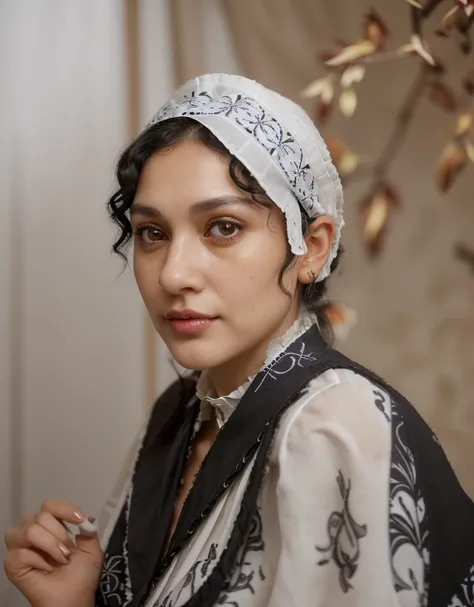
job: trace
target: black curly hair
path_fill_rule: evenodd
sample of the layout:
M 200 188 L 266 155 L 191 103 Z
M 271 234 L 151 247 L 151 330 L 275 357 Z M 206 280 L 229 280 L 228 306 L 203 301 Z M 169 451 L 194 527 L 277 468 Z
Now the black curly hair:
M 268 207 L 273 204 L 266 195 L 264 190 L 243 164 L 202 124 L 190 118 L 174 118 L 154 124 L 138 135 L 132 143 L 121 154 L 117 163 L 116 174 L 119 187 L 109 200 L 107 206 L 110 217 L 118 229 L 118 236 L 112 248 L 127 263 L 126 251 L 133 235 L 129 212 L 133 203 L 141 172 L 146 162 L 152 154 L 170 149 L 186 140 L 194 140 L 223 157 L 229 158 L 229 174 L 236 186 L 250 195 L 256 204 Z M 328 278 L 319 282 L 303 285 L 302 300 L 307 310 L 316 314 L 321 332 L 328 342 L 334 341 L 331 326 L 325 313 L 328 303 L 325 299 Z M 287 257 L 279 273 L 278 281 L 281 288 L 290 295 L 283 286 L 282 281 L 284 273 L 291 265 L 295 258 L 288 245 Z M 303 235 L 307 232 L 311 220 L 302 208 L 301 214 Z M 342 252 L 341 245 L 331 265 L 331 273 L 337 269 Z

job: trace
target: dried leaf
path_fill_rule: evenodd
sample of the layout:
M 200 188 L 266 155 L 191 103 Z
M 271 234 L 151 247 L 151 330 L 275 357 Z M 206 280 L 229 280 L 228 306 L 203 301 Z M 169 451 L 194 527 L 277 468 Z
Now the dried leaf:
M 314 81 L 305 88 L 301 93 L 302 97 L 309 98 L 320 97 L 325 103 L 329 103 L 332 101 L 334 94 L 334 89 L 333 82 L 331 77 L 325 77 Z
M 455 179 L 467 162 L 468 156 L 465 146 L 459 143 L 451 142 L 446 147 L 438 164 L 437 173 L 437 185 L 442 192 L 446 192 L 452 185 Z
M 443 109 L 452 112 L 456 111 L 457 107 L 457 102 L 453 90 L 440 80 L 434 82 L 430 86 L 430 100 L 437 105 Z
M 416 35 L 412 35 L 410 43 L 399 48 L 399 52 L 406 53 L 413 55 L 417 55 L 430 65 L 435 66 L 436 62 L 430 52 L 426 43 L 421 40 L 420 36 Z
M 469 131 L 472 125 L 473 121 L 473 115 L 468 112 L 462 114 L 458 117 L 455 129 L 455 137 L 462 137 L 466 135 Z
M 459 9 L 459 6 L 454 6 L 443 16 L 442 21 L 443 26 L 445 30 L 450 28 L 454 25 L 455 21 L 455 16 Z
M 323 305 L 322 311 L 331 325 L 333 330 L 335 339 L 339 343 L 345 340 L 351 328 L 355 326 L 357 322 L 357 314 L 354 310 L 344 305 L 332 302 L 330 302 Z
M 319 60 L 323 63 L 326 68 L 328 67 L 327 62 L 336 57 L 342 49 L 347 47 L 351 45 L 351 43 L 346 41 L 340 40 L 335 40 L 335 47 L 330 50 L 326 50 L 319 53 Z
M 467 94 L 470 95 L 474 95 L 474 70 L 471 70 L 468 74 L 463 81 L 463 87 Z
M 466 263 L 472 272 L 474 273 L 474 249 L 471 248 L 462 243 L 457 243 L 454 250 L 457 258 L 462 261 Z
M 353 84 L 361 82 L 365 74 L 366 70 L 365 66 L 361 65 L 352 65 L 345 68 L 341 76 L 340 81 L 340 85 L 344 88 L 350 88 Z
M 355 90 L 352 88 L 345 88 L 341 93 L 339 99 L 339 106 L 341 111 L 344 116 L 348 118 L 352 117 L 356 109 L 357 105 L 357 96 Z
M 376 45 L 370 40 L 361 40 L 340 50 L 336 56 L 326 62 L 326 66 L 335 67 L 350 64 L 375 53 L 376 49 Z
M 362 208 L 364 216 L 363 237 L 364 243 L 370 255 L 374 257 L 380 252 L 383 240 L 388 228 L 390 218 L 392 213 L 398 205 L 398 198 L 393 189 L 389 187 L 385 187 L 375 194 L 363 204 Z
M 332 159 L 335 165 L 342 177 L 352 174 L 357 168 L 359 164 L 359 157 L 345 144 L 340 140 L 329 136 L 325 141 Z
M 408 3 L 416 8 L 421 9 L 419 10 L 423 9 L 423 7 L 421 3 L 416 0 L 406 0 Z
M 458 7 L 462 8 L 464 11 L 467 17 L 469 17 L 473 14 L 474 10 L 474 2 L 471 1 L 473 0 L 457 0 L 457 3 Z
M 385 23 L 373 8 L 367 15 L 364 25 L 364 29 L 365 39 L 371 41 L 375 46 L 377 50 L 380 50 L 388 34 L 388 29 Z
M 327 119 L 330 115 L 332 111 L 333 107 L 333 102 L 327 103 L 320 99 L 316 107 L 315 116 L 315 120 L 318 125 L 322 125 Z
M 470 140 L 466 140 L 464 143 L 465 148 L 468 159 L 473 163 L 474 163 L 474 145 Z
M 329 51 L 330 50 L 326 50 L 321 52 L 318 54 L 319 61 L 323 63 L 325 65 L 327 65 L 327 62 L 337 56 L 338 52 L 337 50 L 333 50 Z

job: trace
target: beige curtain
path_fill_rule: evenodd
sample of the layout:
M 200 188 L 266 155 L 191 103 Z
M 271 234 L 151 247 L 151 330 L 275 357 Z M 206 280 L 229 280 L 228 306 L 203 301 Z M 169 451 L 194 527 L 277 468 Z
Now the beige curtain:
M 474 183 L 474 168 L 467 168 L 447 197 L 440 196 L 434 184 L 434 169 L 454 122 L 428 101 L 422 101 L 400 155 L 392 165 L 389 177 L 401 193 L 403 208 L 394 218 L 393 227 L 381 258 L 375 263 L 369 262 L 363 248 L 360 233 L 359 201 L 369 184 L 361 180 L 346 190 L 346 227 L 342 235 L 346 250 L 342 273 L 332 280 L 332 295 L 356 310 L 360 320 L 343 346 L 346 353 L 384 376 L 411 399 L 438 434 L 466 488 L 474 495 L 474 477 L 470 470 L 474 457 L 474 278 L 452 253 L 457 241 L 473 243 L 474 209 L 472 194 Z M 318 58 L 320 52 L 331 47 L 335 38 L 352 41 L 362 36 L 361 23 L 367 4 L 364 0 L 217 0 L 223 10 L 233 45 L 243 74 L 256 79 L 301 103 L 300 90 L 312 80 L 324 74 Z M 395 116 L 418 70 L 418 62 L 409 58 L 389 64 L 373 64 L 359 90 L 360 104 L 354 117 L 349 121 L 338 114 L 323 133 L 339 137 L 368 159 L 377 157 L 393 129 Z M 192 13 L 182 12 L 176 43 L 181 54 L 185 48 L 188 58 L 180 69 L 195 77 L 200 71 L 196 61 L 199 45 L 195 38 L 200 30 L 195 25 L 207 21 L 205 6 L 201 4 L 199 19 Z M 376 0 L 370 3 L 387 19 L 391 32 L 390 45 L 401 44 L 409 38 L 410 28 L 407 2 L 388 0 Z M 454 80 L 466 71 L 473 56 L 461 60 L 439 40 L 436 49 L 448 55 L 449 76 Z M 177 5 L 196 8 L 194 1 L 172 0 Z M 214 54 L 219 55 L 221 42 L 215 40 Z M 208 32 L 205 44 L 210 48 L 212 33 Z M 305 106 L 311 112 L 311 102 Z
M 286 95 L 293 96 L 314 77 L 318 52 L 331 43 L 331 30 L 335 31 L 334 24 L 341 21 L 340 2 L 335 1 L 327 2 L 312 0 L 222 0 L 222 4 L 227 17 L 234 45 L 245 74 Z M 357 23 L 359 19 L 359 7 L 357 1 L 345 2 L 345 18 L 350 23 Z
M 177 86 L 200 74 L 204 63 L 203 19 L 205 18 L 203 0 L 168 0 L 171 19 L 172 41 L 175 79 Z

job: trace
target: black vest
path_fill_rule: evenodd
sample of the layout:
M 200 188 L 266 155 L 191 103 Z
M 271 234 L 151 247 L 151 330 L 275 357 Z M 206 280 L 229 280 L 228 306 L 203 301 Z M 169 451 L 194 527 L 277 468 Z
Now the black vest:
M 217 500 L 256 453 L 256 459 L 229 542 L 209 577 L 186 604 L 190 607 L 213 607 L 236 565 L 237 556 L 250 530 L 271 445 L 282 414 L 300 397 L 308 382 L 330 369 L 349 369 L 365 377 L 388 394 L 399 417 L 403 418 L 405 439 L 414 457 L 418 485 L 424 498 L 429 527 L 430 564 L 428 579 L 428 607 L 446 607 L 455 594 L 463 597 L 474 590 L 474 583 L 470 581 L 470 571 L 474 564 L 474 505 L 462 489 L 436 437 L 410 403 L 400 394 L 372 372 L 327 345 L 314 325 L 255 378 L 208 453 L 185 503 L 166 555 L 163 550 L 198 408 L 194 395 L 196 379 L 181 379 L 170 386 L 155 404 L 135 470 L 131 498 L 120 515 L 107 548 L 105 563 L 115 562 L 113 581 L 109 572 L 104 570 L 97 595 L 97 607 L 124 605 L 138 607 L 143 604 L 166 568 L 211 511 Z M 131 584 L 128 603 L 125 596 L 127 565 Z M 122 558 L 124 545 L 127 553 L 126 563 Z M 116 592 L 110 592 L 111 582 L 116 586 Z

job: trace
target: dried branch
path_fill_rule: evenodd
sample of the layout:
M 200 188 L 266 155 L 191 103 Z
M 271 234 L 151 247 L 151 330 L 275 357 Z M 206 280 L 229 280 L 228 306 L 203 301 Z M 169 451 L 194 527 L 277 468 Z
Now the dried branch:
M 461 23 L 458 29 L 462 37 L 461 46 L 461 51 L 465 54 L 470 54 L 472 50 L 473 46 L 472 41 L 470 37 L 470 31 L 473 26 L 474 22 L 474 12 L 462 23 Z
M 413 33 L 421 37 L 422 35 L 422 11 L 418 8 L 412 5 L 411 10 L 411 17 L 412 29 Z
M 370 196 L 384 183 L 387 177 L 391 163 L 398 153 L 407 133 L 414 115 L 417 106 L 429 81 L 429 77 L 433 71 L 427 64 L 423 64 L 396 117 L 392 131 L 388 141 L 378 159 L 374 165 L 372 171 L 374 178 L 369 191 Z
M 429 0 L 427 3 L 420 12 L 423 19 L 424 20 L 426 20 L 439 5 L 440 5 L 447 0 Z
M 467 264 L 471 272 L 474 274 L 474 248 L 470 248 L 462 243 L 458 243 L 455 247 L 455 256 L 460 260 Z
M 370 64 L 391 59 L 412 56 L 421 63 L 420 71 L 406 95 L 397 114 L 385 145 L 374 163 L 367 163 L 341 141 L 333 140 L 329 150 L 346 184 L 361 177 L 369 179 L 369 186 L 365 195 L 361 197 L 360 208 L 363 219 L 363 237 L 369 255 L 376 256 L 380 250 L 387 233 L 391 216 L 399 204 L 399 195 L 394 183 L 390 183 L 389 174 L 392 163 L 400 152 L 420 101 L 428 88 L 431 101 L 444 110 L 457 114 L 457 126 L 455 132 L 442 153 L 436 172 L 438 188 L 445 193 L 463 167 L 474 161 L 474 143 L 471 138 L 474 115 L 474 71 L 470 71 L 460 84 L 471 103 L 466 104 L 440 76 L 447 71 L 443 64 L 432 55 L 424 33 L 425 24 L 439 6 L 447 5 L 440 29 L 434 32 L 446 37 L 457 32 L 461 37 L 461 52 L 470 53 L 473 47 L 470 37 L 474 22 L 474 2 L 465 0 L 409 0 L 412 31 L 410 41 L 397 49 L 387 49 L 384 44 L 389 31 L 385 23 L 375 11 L 369 12 L 365 18 L 363 38 L 353 43 L 341 43 L 339 49 L 325 55 L 325 65 L 330 73 L 328 77 L 313 82 L 305 92 L 306 96 L 323 98 L 326 88 L 331 89 L 331 103 L 334 95 L 339 95 L 339 108 L 346 117 L 352 117 L 358 100 L 353 85 L 361 81 Z M 474 250 L 459 244 L 456 250 L 457 257 L 470 264 L 474 274 Z
M 413 33 L 418 35 L 422 38 L 422 23 L 428 19 L 434 10 L 446 0 L 429 0 L 426 5 L 425 4 L 421 10 L 415 6 L 411 5 L 411 15 L 412 27 Z

